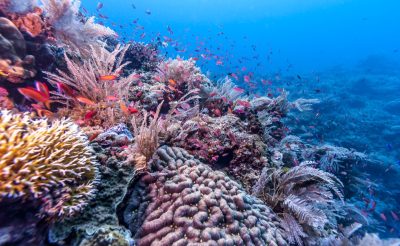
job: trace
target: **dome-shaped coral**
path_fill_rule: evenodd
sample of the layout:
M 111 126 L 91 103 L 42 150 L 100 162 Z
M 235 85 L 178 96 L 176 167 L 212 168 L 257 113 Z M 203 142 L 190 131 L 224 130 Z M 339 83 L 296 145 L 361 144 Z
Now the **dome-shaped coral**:
M 35 201 L 41 203 L 41 215 L 56 217 L 69 216 L 80 210 L 94 194 L 95 190 L 94 185 L 97 179 L 96 161 L 85 135 L 79 130 L 78 126 L 68 120 L 63 119 L 50 123 L 44 119 L 33 119 L 27 114 L 13 114 L 9 111 L 1 111 L 0 118 L 0 201 Z

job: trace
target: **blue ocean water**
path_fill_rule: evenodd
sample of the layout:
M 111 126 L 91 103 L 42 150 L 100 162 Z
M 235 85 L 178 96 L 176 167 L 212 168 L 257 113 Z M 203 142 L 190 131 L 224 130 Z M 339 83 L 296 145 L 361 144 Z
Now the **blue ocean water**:
M 84 10 L 99 17 L 99 21 L 114 28 L 125 42 L 135 41 L 157 44 L 165 57 L 195 58 L 199 66 L 215 81 L 227 75 L 237 77 L 235 82 L 254 95 L 274 94 L 282 88 L 289 91 L 291 98 L 317 98 L 322 101 L 313 112 L 291 116 L 287 123 L 292 132 L 310 142 L 332 144 L 353 149 L 367 154 L 374 160 L 372 164 L 354 167 L 354 174 L 371 183 L 349 191 L 351 199 L 370 221 L 366 231 L 379 232 L 382 237 L 400 237 L 399 219 L 390 215 L 392 211 L 400 211 L 399 173 L 400 167 L 400 20 L 400 2 L 393 0 L 380 1 L 376 0 L 276 0 L 264 1 L 258 0 L 242 1 L 216 0 L 168 1 L 146 0 L 104 0 L 99 1 L 83 1 Z M 368 208 L 370 201 L 376 202 L 376 209 L 370 212 Z M 250 77 L 252 81 L 246 81 L 246 76 Z

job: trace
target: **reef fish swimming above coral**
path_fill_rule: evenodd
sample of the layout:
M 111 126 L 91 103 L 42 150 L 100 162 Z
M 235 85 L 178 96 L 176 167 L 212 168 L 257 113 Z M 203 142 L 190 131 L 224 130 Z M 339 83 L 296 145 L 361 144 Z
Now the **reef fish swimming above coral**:
M 251 43 L 249 57 L 243 53 L 240 58 L 226 49 L 235 49 L 236 41 L 228 38 L 229 28 L 217 25 L 218 34 L 202 39 L 180 24 L 167 25 L 163 33 L 153 26 L 159 17 L 158 10 L 150 1 L 122 1 L 135 16 L 128 24 L 115 22 L 109 7 L 114 1 L 46 0 L 0 0 L 0 245 L 163 245 L 386 245 L 400 245 L 399 192 L 395 187 L 399 166 L 391 163 L 391 158 L 400 158 L 395 137 L 400 128 L 398 103 L 395 99 L 381 107 L 389 113 L 384 120 L 393 124 L 384 137 L 389 143 L 378 152 L 368 151 L 368 143 L 359 139 L 367 135 L 380 144 L 382 140 L 372 129 L 382 123 L 374 120 L 363 102 L 336 92 L 329 96 L 321 97 L 333 79 L 309 85 L 307 74 L 291 75 L 290 66 L 271 75 L 262 70 L 259 48 Z M 328 107 L 342 100 L 355 108 L 335 107 L 344 117 L 331 116 L 333 109 Z M 352 81 L 344 88 L 359 92 L 359 86 L 368 86 L 367 79 Z M 370 77 L 382 79 L 384 85 L 396 80 L 395 75 L 386 83 L 382 76 Z M 269 50 L 265 60 L 270 63 L 273 52 Z M 385 151 L 390 153 L 386 159 L 381 158 Z M 177 21 L 178 16 L 171 16 L 171 22 Z M 241 17 L 232 22 L 239 25 Z M 351 131 L 358 135 L 350 138 Z M 352 119 L 358 126 L 349 124 Z

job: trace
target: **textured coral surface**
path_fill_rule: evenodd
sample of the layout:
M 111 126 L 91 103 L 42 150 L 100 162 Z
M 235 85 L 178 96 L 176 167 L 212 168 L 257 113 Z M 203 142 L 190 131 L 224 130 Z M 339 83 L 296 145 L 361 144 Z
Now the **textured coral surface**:
M 157 157 L 153 163 L 153 172 L 146 174 L 135 184 L 130 198 L 125 201 L 126 207 L 123 216 L 125 222 L 135 236 L 138 245 L 276 245 L 287 245 L 283 232 L 275 215 L 270 209 L 259 200 L 245 193 L 240 185 L 227 177 L 223 172 L 214 171 L 191 156 L 185 150 L 178 148 L 162 147 L 157 152 Z
M 27 114 L 13 114 L 9 111 L 1 111 L 0 120 L 0 201 L 17 199 L 30 200 L 43 200 L 43 213 L 58 216 L 72 215 L 84 206 L 95 191 L 93 184 L 96 180 L 97 173 L 96 162 L 86 138 L 73 122 L 66 120 L 55 121 L 51 124 L 45 119 L 34 120 Z

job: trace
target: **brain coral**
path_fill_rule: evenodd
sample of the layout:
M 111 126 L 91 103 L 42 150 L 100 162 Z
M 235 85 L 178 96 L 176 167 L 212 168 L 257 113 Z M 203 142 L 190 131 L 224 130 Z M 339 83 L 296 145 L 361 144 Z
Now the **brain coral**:
M 138 245 L 283 245 L 287 245 L 283 231 L 277 218 L 270 208 L 265 205 L 259 200 L 245 193 L 240 185 L 230 179 L 223 173 L 212 169 L 195 159 L 182 149 L 178 148 L 162 147 L 157 152 L 158 158 L 152 163 L 154 172 L 146 174 L 135 183 L 130 197 L 124 203 L 125 209 L 121 217 L 132 232 Z
M 12 114 L 9 110 L 0 112 L 0 202 L 19 201 L 42 201 L 42 215 L 63 216 L 68 216 L 81 209 L 95 192 L 94 184 L 97 180 L 97 170 L 95 158 L 85 136 L 74 123 L 68 120 L 55 121 L 51 124 L 45 119 L 34 120 L 27 114 Z

